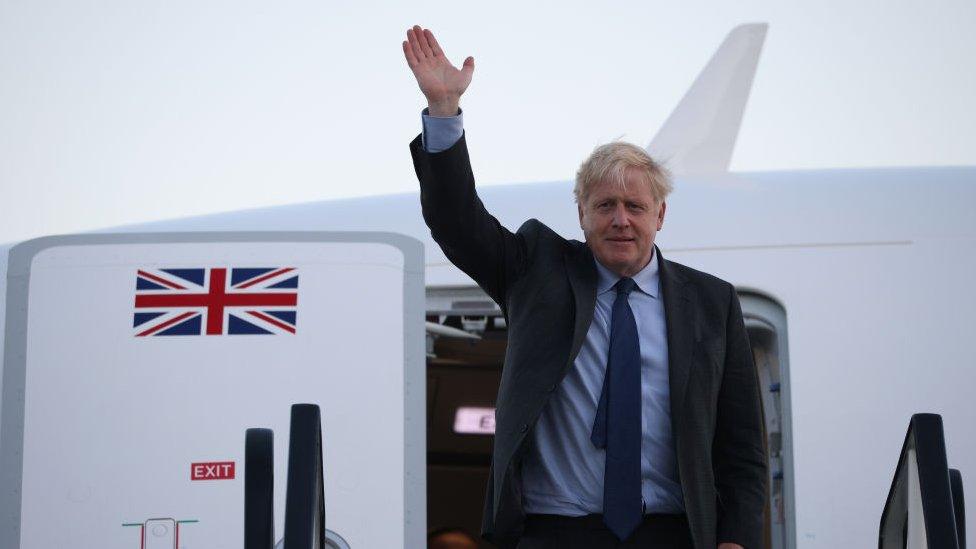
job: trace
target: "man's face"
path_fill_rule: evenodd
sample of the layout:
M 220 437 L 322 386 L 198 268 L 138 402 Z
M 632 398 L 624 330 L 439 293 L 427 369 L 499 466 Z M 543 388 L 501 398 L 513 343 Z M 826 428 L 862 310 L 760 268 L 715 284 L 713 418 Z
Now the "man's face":
M 656 234 L 662 228 L 666 205 L 664 201 L 659 204 L 655 201 L 649 186 L 629 169 L 625 178 L 626 185 L 621 186 L 601 181 L 594 185 L 583 203 L 578 204 L 579 219 L 588 245 L 597 259 L 605 266 L 622 276 L 632 276 L 646 266 L 651 257 Z

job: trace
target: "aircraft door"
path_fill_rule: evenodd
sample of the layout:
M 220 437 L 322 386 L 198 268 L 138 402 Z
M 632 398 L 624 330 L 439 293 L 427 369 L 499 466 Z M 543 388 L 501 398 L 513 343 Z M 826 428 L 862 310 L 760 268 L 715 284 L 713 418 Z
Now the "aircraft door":
M 423 244 L 391 233 L 227 233 L 109 234 L 54 237 L 25 242 L 10 250 L 0 441 L 0 505 L 6 517 L 0 531 L 0 548 L 13 549 L 40 547 L 99 547 L 113 549 L 240 548 L 243 544 L 244 431 L 256 425 L 272 429 L 286 442 L 289 406 L 297 401 L 321 404 L 326 515 L 334 547 L 422 547 L 425 539 L 424 304 Z M 285 478 L 284 442 L 275 463 L 277 478 Z M 284 501 L 284 483 L 273 487 L 278 504 Z M 273 531 L 284 532 L 282 507 Z
M 793 495 L 792 438 L 790 418 L 789 381 L 786 322 L 785 312 L 780 305 L 767 297 L 757 293 L 739 291 L 739 297 L 759 379 L 765 422 L 767 450 L 769 457 L 769 496 L 765 519 L 766 529 L 764 533 L 765 545 L 768 549 L 794 548 L 795 530 Z

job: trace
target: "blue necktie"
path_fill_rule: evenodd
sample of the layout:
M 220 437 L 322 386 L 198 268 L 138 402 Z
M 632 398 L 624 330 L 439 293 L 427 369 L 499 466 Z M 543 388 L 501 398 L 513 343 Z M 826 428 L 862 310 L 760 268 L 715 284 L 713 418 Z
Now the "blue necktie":
M 632 279 L 626 277 L 619 280 L 616 285 L 617 296 L 612 307 L 609 354 L 606 375 L 590 440 L 597 448 L 606 448 L 606 458 L 604 484 L 604 523 L 621 540 L 627 539 L 641 522 L 643 513 L 641 491 L 641 381 L 639 344 L 636 323 L 627 298 L 637 285 Z

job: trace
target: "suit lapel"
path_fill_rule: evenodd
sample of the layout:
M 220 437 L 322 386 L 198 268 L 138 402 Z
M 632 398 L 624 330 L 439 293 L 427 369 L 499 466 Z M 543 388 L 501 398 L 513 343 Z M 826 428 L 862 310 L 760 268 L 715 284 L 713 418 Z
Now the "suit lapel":
M 684 277 L 660 255 L 660 250 L 656 248 L 654 252 L 658 253 L 660 274 L 666 321 L 668 347 L 669 381 L 672 423 L 676 426 L 681 418 L 691 366 L 696 315 L 692 298 L 686 290 Z M 675 436 L 680 431 L 676 429 Z
M 581 347 L 587 333 L 593 317 L 596 299 L 597 274 L 591 251 L 584 244 L 567 252 L 564 256 L 567 274 L 573 291 L 575 303 L 575 320 L 571 351 L 568 362 L 564 367 L 563 374 L 574 361 Z

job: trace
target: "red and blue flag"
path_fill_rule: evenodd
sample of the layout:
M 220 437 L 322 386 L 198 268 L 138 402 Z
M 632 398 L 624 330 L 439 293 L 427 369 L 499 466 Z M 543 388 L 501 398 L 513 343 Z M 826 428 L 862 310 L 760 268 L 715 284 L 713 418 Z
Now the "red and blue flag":
M 296 333 L 298 285 L 298 272 L 292 267 L 244 268 L 204 268 L 138 269 L 136 280 L 135 310 L 133 324 L 136 337 L 186 335 L 291 334 Z

